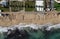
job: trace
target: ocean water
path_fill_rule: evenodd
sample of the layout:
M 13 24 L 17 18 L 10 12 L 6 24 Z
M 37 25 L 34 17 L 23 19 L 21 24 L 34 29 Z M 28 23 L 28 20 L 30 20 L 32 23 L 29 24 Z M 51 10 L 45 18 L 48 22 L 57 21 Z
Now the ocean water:
M 60 29 L 58 29 L 51 31 L 42 31 L 41 29 L 35 30 L 36 29 L 32 29 L 28 30 L 30 29 L 27 29 L 23 30 L 15 30 L 12 32 L 11 30 L 11 32 L 8 36 L 6 31 L 6 33 L 0 33 L 0 39 L 60 39 Z
M 8 29 L 8 31 L 6 32 L 0 32 L 0 39 L 60 39 L 60 28 L 54 29 L 54 28 L 50 30 L 49 31 L 44 28 L 45 29 L 35 29 L 28 27 L 26 27 L 22 29 L 14 28 L 14 30 Z
M 60 39 L 60 29 L 57 29 L 49 32 L 47 37 L 49 38 L 47 39 Z

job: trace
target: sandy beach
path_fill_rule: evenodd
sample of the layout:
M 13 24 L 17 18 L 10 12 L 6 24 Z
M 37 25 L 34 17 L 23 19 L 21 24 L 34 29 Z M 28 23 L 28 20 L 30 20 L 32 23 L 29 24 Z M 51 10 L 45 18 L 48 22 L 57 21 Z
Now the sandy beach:
M 47 13 L 43 14 L 40 12 L 1 12 L 4 14 L 8 13 L 10 15 L 6 16 L 0 16 L 0 26 L 6 26 L 15 25 L 21 23 L 31 24 L 29 23 L 37 24 L 41 24 L 39 25 L 49 23 L 56 24 L 60 23 L 60 14 L 56 11 L 51 11 L 49 12 L 45 12 Z

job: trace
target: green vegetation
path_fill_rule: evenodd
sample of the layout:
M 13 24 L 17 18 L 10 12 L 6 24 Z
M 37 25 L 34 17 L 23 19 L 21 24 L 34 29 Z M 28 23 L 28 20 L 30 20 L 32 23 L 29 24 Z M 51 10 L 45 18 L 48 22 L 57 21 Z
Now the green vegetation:
M 25 11 L 34 11 L 35 9 L 35 1 L 26 1 L 25 4 Z
M 14 11 L 19 11 L 23 9 L 22 5 L 23 7 L 23 2 L 15 1 L 11 1 L 10 4 L 11 2 L 10 6 L 13 12 Z
M 0 10 L 2 10 L 2 12 L 8 12 L 9 10 L 9 8 L 4 7 L 0 7 Z
M 36 9 L 34 8 L 25 8 L 25 11 L 34 11 Z
M 57 11 L 60 11 L 60 3 L 55 2 L 55 4 L 54 5 Z
M 9 12 L 9 3 L 7 1 L 7 6 L 4 6 L 0 5 L 0 10 L 2 10 L 2 12 Z
M 10 4 L 6 6 L 8 6 L 8 8 L 6 7 L 0 7 L 1 10 L 3 10 L 3 12 L 8 12 L 9 11 L 9 7 L 11 7 L 11 11 L 16 12 L 22 10 L 23 10 L 24 6 L 25 8 L 25 11 L 34 11 L 35 9 L 35 1 L 25 1 L 25 3 L 22 2 L 18 1 L 10 1 Z M 25 4 L 25 6 L 23 5 Z

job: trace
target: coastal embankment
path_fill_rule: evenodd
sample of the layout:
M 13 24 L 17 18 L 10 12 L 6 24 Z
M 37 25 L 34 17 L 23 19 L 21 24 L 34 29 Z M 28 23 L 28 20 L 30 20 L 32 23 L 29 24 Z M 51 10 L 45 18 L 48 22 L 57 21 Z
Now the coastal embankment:
M 59 13 L 56 11 L 49 11 L 51 12 L 46 12 L 43 14 L 40 12 L 2 12 L 2 15 L 0 17 L 0 25 L 3 26 L 8 26 L 15 25 L 21 23 L 31 24 L 30 23 L 36 24 L 40 24 L 40 25 L 48 23 L 55 24 L 56 24 L 60 23 L 60 13 Z

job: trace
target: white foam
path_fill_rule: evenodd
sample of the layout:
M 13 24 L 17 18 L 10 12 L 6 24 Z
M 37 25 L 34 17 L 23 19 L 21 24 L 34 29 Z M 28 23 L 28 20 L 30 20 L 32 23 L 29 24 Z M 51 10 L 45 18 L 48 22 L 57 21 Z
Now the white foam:
M 44 26 L 47 27 L 46 30 L 48 30 L 48 31 L 51 30 L 51 28 L 60 28 L 60 24 L 56 24 L 56 25 L 49 25 L 50 24 L 38 25 L 38 24 L 23 24 L 23 23 L 17 25 L 13 25 L 8 27 L 0 27 L 0 32 L 7 32 L 8 31 L 8 29 L 14 30 L 17 27 L 18 29 L 22 29 L 27 27 L 29 27 L 34 29 L 42 29 Z M 48 26 L 48 27 L 47 27 Z

